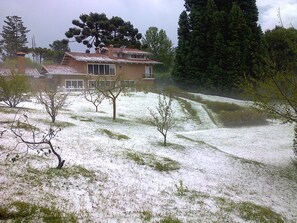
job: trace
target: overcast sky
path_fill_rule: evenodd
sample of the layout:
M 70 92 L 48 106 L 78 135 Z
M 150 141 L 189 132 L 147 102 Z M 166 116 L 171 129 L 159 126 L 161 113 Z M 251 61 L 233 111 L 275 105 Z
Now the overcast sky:
M 107 17 L 118 16 L 122 18 L 126 21 L 130 21 L 143 35 L 150 26 L 155 26 L 160 29 L 164 29 L 169 37 L 176 46 L 177 44 L 177 32 L 179 15 L 184 9 L 184 0 L 0 0 L 1 5 L 0 12 L 0 30 L 2 33 L 3 22 L 6 16 L 16 15 L 22 17 L 24 24 L 30 31 L 27 36 L 30 41 L 34 34 L 37 47 L 46 47 L 54 41 L 66 38 L 65 33 L 72 26 L 72 19 L 78 19 L 82 13 L 89 14 L 90 12 L 105 13 Z M 259 12 L 259 22 L 264 32 L 267 29 L 271 29 L 280 24 L 278 14 L 279 8 L 283 23 L 285 27 L 293 26 L 297 29 L 297 0 L 257 0 Z M 72 51 L 84 51 L 85 47 L 82 44 L 72 43 L 70 45 Z

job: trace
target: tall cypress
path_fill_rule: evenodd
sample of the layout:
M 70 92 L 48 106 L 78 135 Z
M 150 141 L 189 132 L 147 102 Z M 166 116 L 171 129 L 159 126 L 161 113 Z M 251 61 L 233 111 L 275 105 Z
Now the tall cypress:
M 173 71 L 172 76 L 175 81 L 181 85 L 185 85 L 188 84 L 187 79 L 188 70 L 189 64 L 188 65 L 187 55 L 189 55 L 190 47 L 189 49 L 190 35 L 190 28 L 189 24 L 188 15 L 186 11 L 183 11 L 180 16 L 179 18 L 178 39 L 178 45 L 176 49 L 175 62 L 174 70 Z
M 218 91 L 233 90 L 237 90 L 241 80 L 247 77 L 257 77 L 262 68 L 264 59 L 263 53 L 265 48 L 262 40 L 263 36 L 260 26 L 257 25 L 258 17 L 258 12 L 255 0 L 185 0 L 185 5 L 189 27 L 189 38 L 187 41 L 190 50 L 184 51 L 182 56 L 178 50 L 176 57 L 175 67 L 179 67 L 179 72 L 175 72 L 173 78 L 181 82 L 194 86 L 197 90 L 201 89 Z M 179 39 L 178 48 L 179 49 L 182 43 L 182 39 Z M 182 67 L 184 67 L 187 73 L 182 73 Z M 184 65 L 180 62 L 183 60 Z

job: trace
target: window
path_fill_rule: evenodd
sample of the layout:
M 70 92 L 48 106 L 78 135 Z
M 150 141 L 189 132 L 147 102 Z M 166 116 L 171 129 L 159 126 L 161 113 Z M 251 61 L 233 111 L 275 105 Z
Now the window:
M 126 87 L 134 87 L 135 85 L 135 84 L 134 80 L 125 80 L 121 81 L 121 86 Z
M 84 87 L 83 80 L 67 80 L 65 81 L 66 87 L 66 89 L 83 89 Z
M 88 74 L 99 75 L 115 75 L 115 65 L 113 64 L 108 65 L 96 64 L 88 64 Z
M 115 81 L 106 80 L 102 81 L 89 80 L 89 88 L 93 88 L 98 87 L 98 88 L 113 87 L 115 86 Z
M 131 57 L 133 59 L 145 59 L 145 55 L 141 54 L 132 54 Z
M 153 76 L 152 67 L 150 66 L 146 66 L 145 69 L 145 78 L 153 78 Z

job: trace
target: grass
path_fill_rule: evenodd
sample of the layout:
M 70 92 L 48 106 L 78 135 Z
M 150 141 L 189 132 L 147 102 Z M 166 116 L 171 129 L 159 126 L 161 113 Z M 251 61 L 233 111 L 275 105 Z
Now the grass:
M 93 119 L 80 116 L 72 115 L 71 118 L 77 120 L 84 122 L 94 122 L 94 120 Z
M 140 216 L 143 221 L 151 221 L 152 217 L 153 219 L 153 214 L 149 211 L 142 211 L 140 214 Z
M 221 123 L 226 127 L 250 126 L 261 125 L 267 124 L 266 115 L 256 110 L 257 109 L 243 107 L 233 103 L 218 102 L 208 101 L 203 102 L 205 103 L 208 109 L 215 113 L 220 123 Z
M 9 205 L 0 207 L 0 220 L 2 220 L 6 222 L 12 222 L 10 221 L 17 222 L 39 222 L 42 218 L 42 222 L 53 223 L 59 222 L 60 223 L 74 223 L 78 222 L 77 218 L 74 214 L 70 213 L 64 213 L 60 210 L 54 207 L 50 207 L 50 208 L 19 201 L 15 201 L 10 204 Z
M 188 114 L 192 120 L 193 120 L 199 124 L 201 123 L 200 119 L 197 113 L 197 112 L 198 111 L 193 108 L 191 103 L 186 100 L 180 98 L 176 98 L 180 105 L 183 109 L 184 113 Z
M 166 157 L 159 157 L 153 154 L 130 151 L 127 151 L 125 155 L 126 155 L 127 158 L 134 161 L 138 164 L 141 165 L 145 165 L 150 167 L 157 171 L 162 172 L 167 172 L 176 170 L 180 169 L 180 163 L 179 163 L 176 161 Z
M 34 130 L 39 131 L 39 129 L 37 127 L 27 123 L 23 122 L 17 121 L 14 127 L 18 128 L 18 129 L 20 128 L 28 131 L 30 130 Z
M 71 127 L 75 126 L 75 124 L 68 122 L 55 121 L 55 123 L 53 123 L 49 120 L 51 119 L 38 119 L 35 121 L 41 122 L 45 124 L 53 126 L 58 128 L 62 128 Z
M 181 223 L 183 222 L 178 219 L 172 216 L 167 216 L 165 217 L 158 222 L 159 223 Z
M 226 212 L 233 212 L 241 218 L 246 221 L 251 221 L 261 223 L 282 223 L 286 222 L 281 215 L 275 212 L 271 209 L 267 207 L 255 204 L 251 202 L 245 202 L 247 201 L 237 203 L 229 200 L 227 199 L 219 199 L 217 200 L 220 205 L 222 210 Z
M 116 133 L 109 131 L 111 130 L 106 129 L 103 129 L 99 130 L 99 132 L 104 134 L 108 136 L 109 138 L 113 139 L 122 140 L 126 140 L 130 139 L 129 137 L 123 134 Z
M 64 167 L 61 169 L 53 168 L 41 169 L 37 169 L 30 166 L 27 167 L 25 174 L 17 176 L 27 181 L 31 182 L 32 185 L 37 186 L 42 186 L 44 183 L 49 182 L 53 180 L 63 180 L 61 179 L 67 180 L 71 178 L 77 179 L 82 177 L 86 180 L 90 182 L 94 182 L 97 178 L 95 172 L 91 170 L 89 170 L 80 165 L 75 165 L 68 167 Z

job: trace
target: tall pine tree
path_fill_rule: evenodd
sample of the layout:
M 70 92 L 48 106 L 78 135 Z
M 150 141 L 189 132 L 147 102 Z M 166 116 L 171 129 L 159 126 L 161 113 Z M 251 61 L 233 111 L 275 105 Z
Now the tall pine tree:
M 10 58 L 14 57 L 18 51 L 22 51 L 26 48 L 26 44 L 28 43 L 26 34 L 30 31 L 25 27 L 21 18 L 22 17 L 16 16 L 7 16 L 5 21 L 3 22 L 7 24 L 3 26 L 3 30 L 1 34 L 2 38 L 0 41 L 0 45 L 2 53 L 2 58 L 4 61 L 7 57 Z
M 187 75 L 189 71 L 188 70 L 188 61 L 186 57 L 189 55 L 190 50 L 189 46 L 190 40 L 190 29 L 188 15 L 186 11 L 183 11 L 180 16 L 179 18 L 178 39 L 178 45 L 176 49 L 175 64 L 174 69 L 172 75 L 175 81 L 181 83 L 179 84 L 185 87 L 185 86 L 191 84 L 186 80 L 188 80 L 188 76 Z
M 182 24 L 188 24 L 188 37 L 187 42 L 183 42 L 184 37 L 179 36 L 179 40 L 176 53 L 175 68 L 173 74 L 173 79 L 188 85 L 194 86 L 196 90 L 210 90 L 220 92 L 224 91 L 237 90 L 242 79 L 246 77 L 258 77 L 263 66 L 263 53 L 265 50 L 263 42 L 263 34 L 260 27 L 257 25 L 258 17 L 258 12 L 255 0 L 195 0 L 185 0 L 185 6 L 186 10 L 180 18 L 187 19 L 187 22 L 183 20 Z M 189 46 L 187 50 L 179 50 L 184 48 L 185 45 Z M 181 23 L 179 23 L 179 29 L 181 29 Z

